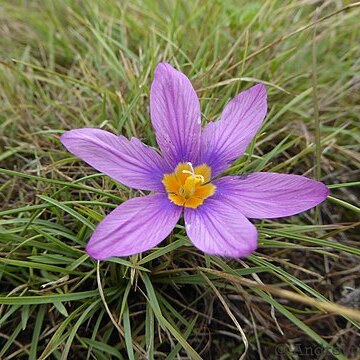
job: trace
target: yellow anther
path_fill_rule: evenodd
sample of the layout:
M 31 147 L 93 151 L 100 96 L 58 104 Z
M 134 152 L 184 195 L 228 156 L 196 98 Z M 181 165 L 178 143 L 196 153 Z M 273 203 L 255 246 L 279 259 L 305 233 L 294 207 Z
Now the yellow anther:
M 204 183 L 205 179 L 204 181 L 204 176 L 197 174 L 195 174 L 189 171 L 185 170 L 183 170 L 182 173 L 184 174 L 188 174 L 192 177 L 200 180 L 201 183 Z

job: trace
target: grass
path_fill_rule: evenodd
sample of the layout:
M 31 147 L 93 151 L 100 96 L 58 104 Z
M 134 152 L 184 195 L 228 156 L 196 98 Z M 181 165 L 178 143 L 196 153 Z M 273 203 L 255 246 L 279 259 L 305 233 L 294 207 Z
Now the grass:
M 359 239 L 357 231 L 360 211 L 356 194 L 359 184 L 359 28 L 360 4 L 346 1 L 193 1 L 19 1 L 2 1 L 0 5 L 0 163 L 1 214 L 0 230 L 0 359 L 238 359 L 356 359 L 359 355 Z M 155 65 L 164 59 L 190 76 L 200 98 L 204 123 L 217 118 L 228 100 L 242 90 L 260 81 L 268 85 L 269 112 L 261 130 L 243 157 L 228 172 L 274 171 L 301 174 L 322 180 L 331 187 L 331 197 L 317 209 L 281 220 L 256 221 L 260 236 L 258 251 L 244 260 L 228 260 L 202 254 L 192 246 L 181 222 L 171 236 L 158 247 L 140 255 L 97 263 L 86 255 L 84 248 L 97 223 L 115 206 L 139 194 L 98 173 L 68 153 L 58 139 L 65 130 L 83 127 L 97 127 L 130 137 L 135 135 L 151 146 L 157 146 L 149 117 L 149 90 Z

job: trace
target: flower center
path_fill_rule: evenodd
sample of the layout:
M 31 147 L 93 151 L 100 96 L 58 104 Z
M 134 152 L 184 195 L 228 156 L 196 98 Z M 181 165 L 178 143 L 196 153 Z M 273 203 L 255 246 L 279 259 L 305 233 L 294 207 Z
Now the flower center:
M 192 208 L 196 208 L 202 204 L 206 198 L 212 196 L 215 192 L 216 186 L 210 183 L 211 175 L 211 169 L 208 165 L 204 164 L 194 167 L 190 162 L 178 164 L 174 172 L 170 174 L 165 174 L 162 181 L 168 194 L 168 198 L 177 205 Z

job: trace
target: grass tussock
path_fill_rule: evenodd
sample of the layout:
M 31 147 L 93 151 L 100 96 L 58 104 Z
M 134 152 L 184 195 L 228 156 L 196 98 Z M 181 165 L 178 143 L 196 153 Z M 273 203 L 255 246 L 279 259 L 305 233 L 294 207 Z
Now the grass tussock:
M 359 239 L 357 231 L 360 210 L 358 206 L 360 85 L 359 4 L 348 1 L 161 1 L 0 1 L 0 203 L 0 359 L 214 359 L 355 359 L 359 356 Z M 181 223 L 162 245 L 142 255 L 116 259 L 98 264 L 86 255 L 84 247 L 97 223 L 118 204 L 138 194 L 88 167 L 65 151 L 58 139 L 65 130 L 81 127 L 97 127 L 130 137 L 135 136 L 152 146 L 157 146 L 149 118 L 149 92 L 154 66 L 164 59 L 190 76 L 200 98 L 204 123 L 217 118 L 226 102 L 240 91 L 258 82 L 266 83 L 269 96 L 269 112 L 261 130 L 243 158 L 235 163 L 230 172 L 272 171 L 299 174 L 320 179 L 331 187 L 331 197 L 317 209 L 289 218 L 256 222 L 260 235 L 258 252 L 244 260 L 227 260 L 202 254 L 191 245 Z

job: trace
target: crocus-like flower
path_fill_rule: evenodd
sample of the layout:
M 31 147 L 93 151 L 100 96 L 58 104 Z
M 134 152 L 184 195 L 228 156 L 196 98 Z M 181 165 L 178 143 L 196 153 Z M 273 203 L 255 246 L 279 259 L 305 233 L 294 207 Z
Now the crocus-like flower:
M 162 63 L 157 66 L 150 92 L 150 105 L 151 119 L 162 155 L 136 138 L 129 139 L 99 129 L 87 128 L 68 131 L 61 137 L 61 141 L 69 151 L 96 169 L 129 187 L 153 192 L 149 195 L 131 199 L 123 203 L 109 214 L 97 227 L 86 248 L 89 255 L 96 259 L 104 259 L 115 256 L 127 256 L 145 251 L 157 245 L 169 235 L 183 213 L 187 235 L 195 246 L 206 253 L 230 257 L 245 257 L 257 248 L 257 228 L 246 218 L 275 218 L 293 215 L 313 207 L 323 201 L 328 196 L 328 189 L 324 184 L 301 176 L 261 172 L 244 175 L 219 177 L 234 161 L 242 155 L 260 127 L 267 111 L 267 99 L 265 86 L 261 84 L 254 86 L 238 95 L 226 105 L 220 120 L 208 123 L 202 131 L 200 107 L 197 96 L 188 78 L 168 64 Z

